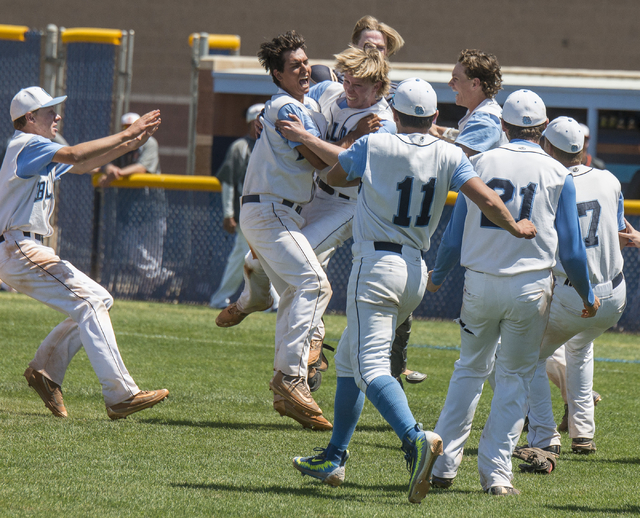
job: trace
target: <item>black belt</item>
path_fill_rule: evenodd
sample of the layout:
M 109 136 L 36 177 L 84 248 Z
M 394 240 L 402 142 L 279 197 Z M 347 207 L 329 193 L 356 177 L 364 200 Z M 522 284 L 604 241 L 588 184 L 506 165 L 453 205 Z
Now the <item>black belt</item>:
M 243 205 L 247 203 L 261 203 L 260 195 L 246 195 L 241 197 L 241 204 Z M 280 202 L 284 205 L 292 209 L 296 204 L 294 202 L 284 199 Z M 302 210 L 302 206 L 298 205 L 295 209 L 296 213 L 300 214 Z
M 402 247 L 403 245 L 395 243 L 387 242 L 374 242 L 374 249 L 377 251 L 385 251 L 392 252 L 398 254 L 402 254 Z
M 318 183 L 319 188 L 330 195 L 332 195 L 336 194 L 336 193 L 335 189 L 330 186 L 320 179 L 318 177 L 317 185 Z M 351 198 L 341 193 L 337 193 L 339 198 L 345 199 L 347 200 L 351 200 Z
M 621 283 L 624 278 L 623 273 L 624 272 L 621 272 L 611 281 L 612 285 L 612 289 L 614 289 L 618 287 Z M 567 278 L 564 283 L 565 286 L 573 286 L 569 280 L 568 278 Z
M 24 232 L 23 230 L 23 235 L 26 237 L 30 238 L 32 237 L 37 240 L 41 242 L 43 241 L 43 235 L 33 233 L 29 232 Z M 4 242 L 5 240 L 4 235 L 0 235 L 0 243 Z

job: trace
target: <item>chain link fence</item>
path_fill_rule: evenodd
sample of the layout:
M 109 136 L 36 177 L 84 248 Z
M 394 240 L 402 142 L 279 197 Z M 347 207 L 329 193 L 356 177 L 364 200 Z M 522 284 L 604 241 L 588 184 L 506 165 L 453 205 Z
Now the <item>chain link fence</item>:
M 165 191 L 158 189 L 107 189 L 104 194 L 105 201 L 100 219 L 100 281 L 116 298 L 197 304 L 206 304 L 219 285 L 234 238 L 222 230 L 221 196 L 217 193 L 186 191 Z M 458 266 L 450 274 L 440 290 L 435 294 L 428 293 L 413 315 L 423 318 L 454 319 L 459 316 L 462 300 L 464 269 Z M 636 249 L 625 249 L 624 253 L 628 300 L 628 307 L 616 328 L 623 331 L 640 332 L 640 251 Z M 345 312 L 347 287 L 352 264 L 351 243 L 350 239 L 336 253 L 329 263 L 328 274 L 334 292 L 328 310 Z M 433 236 L 431 249 L 423 255 L 428 266 L 434 265 L 439 243 L 453 208 L 446 206 L 437 229 Z M 637 228 L 640 224 L 640 216 L 628 216 L 629 221 Z

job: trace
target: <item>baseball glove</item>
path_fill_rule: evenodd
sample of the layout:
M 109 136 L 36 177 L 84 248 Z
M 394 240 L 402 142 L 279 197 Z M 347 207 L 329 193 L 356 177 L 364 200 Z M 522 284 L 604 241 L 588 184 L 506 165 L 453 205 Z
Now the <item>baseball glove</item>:
M 517 457 L 526 463 L 518 465 L 523 472 L 547 474 L 551 473 L 556 467 L 556 458 L 553 453 L 534 447 L 523 446 L 519 447 L 516 447 L 513 453 L 513 457 Z

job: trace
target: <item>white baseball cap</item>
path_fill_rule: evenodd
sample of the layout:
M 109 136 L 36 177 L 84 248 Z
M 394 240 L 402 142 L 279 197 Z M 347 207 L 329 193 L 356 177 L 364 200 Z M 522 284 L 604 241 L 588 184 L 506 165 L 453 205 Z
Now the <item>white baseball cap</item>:
M 437 96 L 431 85 L 427 82 L 419 78 L 410 78 L 399 83 L 395 91 L 392 101 L 392 105 L 398 112 L 415 117 L 429 117 L 433 115 L 437 112 Z
M 581 128 L 585 138 L 589 138 L 590 136 L 590 130 L 588 126 L 582 123 L 579 123 L 580 127 Z
M 123 115 L 122 115 L 121 119 L 121 123 L 123 126 L 126 125 L 128 126 L 132 124 L 140 118 L 140 115 L 134 112 L 130 112 Z
M 257 118 L 262 111 L 265 107 L 265 105 L 261 103 L 258 103 L 251 106 L 247 109 L 246 116 L 246 122 L 249 123 Z
M 581 128 L 579 123 L 570 117 L 562 116 L 553 120 L 547 127 L 542 135 L 556 148 L 568 153 L 577 153 L 583 149 L 585 136 Z
M 60 104 L 66 100 L 67 96 L 52 98 L 42 87 L 33 86 L 21 90 L 13 97 L 10 107 L 10 113 L 12 122 L 28 113 L 42 108 L 54 106 Z
M 502 115 L 502 119 L 506 122 L 515 126 L 522 127 L 533 127 L 543 124 L 547 119 L 546 108 L 541 98 L 533 92 L 525 89 L 521 89 L 516 91 L 509 95 L 503 106 Z

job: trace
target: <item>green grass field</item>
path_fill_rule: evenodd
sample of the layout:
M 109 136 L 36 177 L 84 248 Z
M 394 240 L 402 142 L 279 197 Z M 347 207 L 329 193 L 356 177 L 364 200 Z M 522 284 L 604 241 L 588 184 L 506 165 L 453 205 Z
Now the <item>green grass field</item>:
M 117 302 L 111 314 L 124 361 L 141 389 L 169 388 L 169 400 L 123 420 L 111 422 L 107 417 L 99 385 L 83 350 L 72 361 L 63 388 L 69 419 L 54 418 L 22 376 L 39 343 L 63 316 L 19 294 L 0 294 L 0 516 L 183 516 L 271 516 L 275 517 L 386 516 L 490 517 L 623 516 L 640 515 L 640 444 L 638 428 L 640 413 L 640 363 L 596 362 L 595 387 L 604 397 L 596 409 L 598 453 L 590 456 L 571 454 L 569 437 L 563 434 L 563 451 L 556 471 L 547 476 L 521 474 L 516 466 L 514 485 L 523 492 L 519 497 L 490 497 L 481 491 L 477 469 L 477 444 L 490 406 L 491 388 L 485 389 L 455 485 L 451 490 L 432 490 L 420 506 L 407 503 L 408 475 L 396 435 L 368 402 L 351 444 L 345 484 L 337 489 L 300 475 L 291 466 L 291 458 L 327 444 L 331 434 L 304 430 L 296 423 L 273 412 L 268 384 L 272 370 L 275 314 L 254 314 L 238 327 L 224 330 L 214 326 L 216 312 L 204 307 Z M 417 419 L 432 430 L 444 401 L 459 343 L 458 326 L 452 322 L 415 322 L 409 353 L 409 366 L 430 376 L 423 384 L 406 387 L 409 403 Z M 640 336 L 605 334 L 596 345 L 596 357 L 640 361 Z M 332 421 L 335 372 L 331 366 L 315 399 Z M 335 346 L 345 324 L 345 316 L 328 316 L 326 341 Z M 557 418 L 563 413 L 558 390 L 552 388 Z

